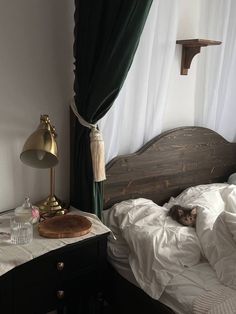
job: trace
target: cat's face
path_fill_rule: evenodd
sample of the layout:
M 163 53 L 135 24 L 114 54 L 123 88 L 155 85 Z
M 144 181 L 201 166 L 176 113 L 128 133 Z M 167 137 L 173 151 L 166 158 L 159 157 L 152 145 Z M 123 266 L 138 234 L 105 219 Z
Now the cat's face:
M 179 217 L 178 222 L 185 226 L 190 226 L 194 227 L 196 224 L 196 216 L 197 218 L 196 208 L 194 208 L 190 211 L 185 211 L 181 209 L 178 209 L 178 211 Z

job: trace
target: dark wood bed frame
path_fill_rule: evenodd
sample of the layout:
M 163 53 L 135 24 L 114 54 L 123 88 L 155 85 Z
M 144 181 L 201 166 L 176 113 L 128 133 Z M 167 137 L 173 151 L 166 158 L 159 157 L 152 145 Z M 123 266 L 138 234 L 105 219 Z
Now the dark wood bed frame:
M 209 129 L 200 127 L 182 127 L 162 133 L 149 142 L 136 153 L 115 158 L 106 166 L 107 176 L 104 186 L 104 209 L 110 208 L 113 204 L 123 200 L 142 197 L 150 199 L 160 205 L 167 201 L 172 196 L 176 196 L 185 189 L 192 186 L 217 182 L 226 182 L 230 174 L 236 172 L 236 143 L 229 143 L 221 136 L 215 132 Z M 172 313 L 174 312 L 157 301 L 152 299 L 140 289 L 130 283 L 119 275 L 111 267 L 109 276 L 108 293 L 108 298 L 115 308 L 117 313 Z

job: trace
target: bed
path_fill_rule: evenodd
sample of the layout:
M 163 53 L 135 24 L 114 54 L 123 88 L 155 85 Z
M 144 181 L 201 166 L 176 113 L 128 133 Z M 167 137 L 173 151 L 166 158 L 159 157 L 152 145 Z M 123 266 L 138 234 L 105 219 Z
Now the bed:
M 199 189 L 211 189 L 206 192 L 222 194 L 223 188 L 228 188 L 227 180 L 232 173 L 236 172 L 236 144 L 227 142 L 223 137 L 210 129 L 199 127 L 182 127 L 165 132 L 154 138 L 136 153 L 115 158 L 107 166 L 107 179 L 104 185 L 104 220 L 107 224 L 108 213 L 115 209 L 117 214 L 129 205 L 133 214 L 124 213 L 122 223 L 129 217 L 136 217 L 135 209 L 138 202 L 143 202 L 148 206 L 149 201 L 154 204 L 150 214 L 155 214 L 155 207 L 162 208 L 168 210 L 168 206 L 184 199 L 186 201 L 186 192 L 181 197 L 181 193 L 191 187 L 201 187 Z M 110 237 L 111 246 L 108 243 L 108 254 L 110 262 L 107 290 L 107 299 L 119 313 L 128 313 L 132 312 L 139 313 L 176 313 L 181 314 L 192 313 L 194 300 L 199 300 L 195 305 L 196 312 L 204 309 L 197 308 L 207 300 L 199 298 L 204 290 L 208 292 L 208 303 L 215 302 L 218 295 L 222 295 L 226 298 L 230 297 L 235 299 L 235 291 L 230 286 L 221 291 L 222 284 L 216 277 L 215 272 L 202 251 L 198 263 L 193 263 L 183 271 L 175 273 L 158 298 L 153 297 L 152 293 L 155 294 L 155 287 L 150 291 L 145 291 L 140 283 L 138 276 L 130 266 L 125 251 L 130 248 L 124 248 L 117 260 L 113 250 L 109 249 L 116 241 L 112 241 L 113 233 Z M 136 243 L 133 239 L 137 236 L 130 236 L 131 241 L 134 245 L 134 250 Z M 214 287 L 218 294 L 210 295 Z M 217 204 L 217 200 L 213 194 L 213 201 Z M 200 221 L 197 231 L 201 229 Z M 235 194 L 234 187 L 230 190 Z M 143 262 L 139 260 L 137 266 Z M 129 227 L 126 232 L 131 232 Z M 144 255 L 148 253 L 144 249 Z M 145 248 L 145 241 L 142 247 Z M 192 229 L 191 233 L 196 232 Z

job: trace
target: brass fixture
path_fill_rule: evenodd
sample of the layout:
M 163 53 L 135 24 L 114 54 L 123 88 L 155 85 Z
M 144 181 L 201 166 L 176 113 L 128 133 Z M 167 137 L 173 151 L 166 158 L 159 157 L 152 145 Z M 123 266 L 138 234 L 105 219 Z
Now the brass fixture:
M 32 167 L 39 168 L 50 168 L 50 195 L 44 200 L 36 204 L 39 208 L 41 214 L 50 216 L 53 214 L 63 214 L 67 211 L 63 208 L 64 204 L 55 196 L 55 167 L 58 162 L 58 149 L 56 139 L 57 135 L 55 129 L 52 125 L 48 115 L 41 115 L 40 119 L 40 123 L 36 131 L 31 134 L 24 144 L 22 152 L 20 156 L 22 162 Z
M 57 265 L 57 269 L 58 271 L 62 271 L 64 268 L 64 262 L 58 262 Z

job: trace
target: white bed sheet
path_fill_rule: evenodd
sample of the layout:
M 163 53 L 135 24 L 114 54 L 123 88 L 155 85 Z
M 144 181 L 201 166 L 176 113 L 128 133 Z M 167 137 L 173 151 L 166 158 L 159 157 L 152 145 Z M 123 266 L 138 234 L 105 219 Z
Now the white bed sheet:
M 194 299 L 198 296 L 209 290 L 213 290 L 219 287 L 222 287 L 209 263 L 203 261 L 198 264 L 186 269 L 183 273 L 174 277 L 165 289 L 159 300 L 161 302 L 169 307 L 177 314 L 188 314 L 192 313 L 192 308 Z M 128 259 L 122 253 L 122 256 L 118 256 L 118 254 L 113 254 L 112 245 L 108 245 L 108 255 L 109 261 L 119 274 L 124 278 L 133 284 L 139 287 L 139 285 L 137 282 L 129 265 Z

